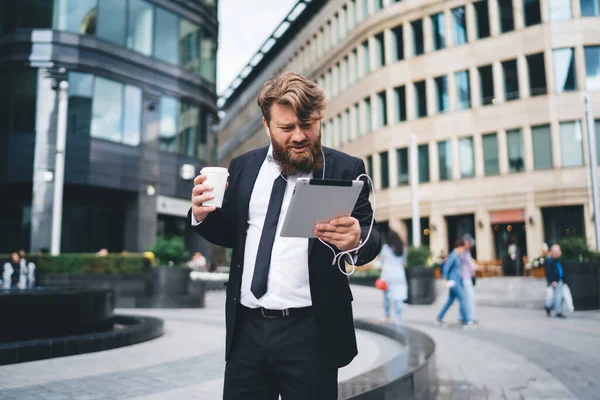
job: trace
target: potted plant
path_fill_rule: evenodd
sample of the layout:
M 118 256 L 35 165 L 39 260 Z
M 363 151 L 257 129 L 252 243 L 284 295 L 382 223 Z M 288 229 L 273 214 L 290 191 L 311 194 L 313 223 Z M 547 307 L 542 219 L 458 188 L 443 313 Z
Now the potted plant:
M 158 237 L 155 242 L 150 251 L 155 255 L 158 261 L 158 266 L 154 270 L 152 295 L 187 295 L 191 269 L 186 267 L 185 264 L 189 257 L 189 253 L 185 248 L 185 244 L 182 237 L 171 236 L 173 237 Z
M 545 278 L 545 255 L 541 255 L 529 261 L 524 267 L 529 271 L 529 275 L 532 277 L 541 278 Z
M 599 254 L 590 250 L 584 237 L 571 237 L 562 239 L 559 243 L 562 251 L 561 262 L 564 273 L 564 282 L 569 285 L 572 294 L 574 305 L 576 310 L 593 310 L 600 309 L 600 259 Z
M 411 304 L 432 304 L 436 299 L 434 282 L 435 278 L 434 270 L 428 261 L 430 257 L 430 251 L 429 247 L 423 246 L 418 247 L 409 247 L 407 257 L 406 272 L 408 287 L 408 298 L 407 302 Z

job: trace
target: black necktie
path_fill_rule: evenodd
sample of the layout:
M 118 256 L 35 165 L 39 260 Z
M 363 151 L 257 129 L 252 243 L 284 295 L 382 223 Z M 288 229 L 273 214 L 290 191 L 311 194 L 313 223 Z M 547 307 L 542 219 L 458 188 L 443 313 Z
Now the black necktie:
M 279 216 L 281 210 L 287 182 L 280 174 L 273 184 L 271 195 L 260 239 L 251 287 L 251 291 L 258 300 L 267 292 L 267 284 L 273 246 L 277 228 Z

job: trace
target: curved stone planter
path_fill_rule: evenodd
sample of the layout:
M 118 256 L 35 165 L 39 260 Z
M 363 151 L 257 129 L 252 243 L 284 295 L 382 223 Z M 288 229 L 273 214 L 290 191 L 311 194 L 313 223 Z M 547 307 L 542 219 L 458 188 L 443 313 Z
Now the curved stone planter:
M 399 342 L 405 347 L 405 351 L 401 352 L 385 364 L 363 374 L 338 384 L 339 399 L 350 400 L 384 400 L 391 399 L 414 400 L 432 400 L 436 397 L 438 386 L 435 358 L 435 344 L 430 337 L 419 331 L 408 327 L 389 324 L 381 324 L 365 320 L 357 319 L 355 323 L 356 328 L 377 333 Z
M 81 335 L 73 335 L 43 339 L 4 343 L 0 343 L 0 365 L 12 364 L 16 363 L 60 357 L 82 354 L 112 349 L 130 345 L 153 339 L 162 335 L 164 331 L 164 320 L 152 317 L 117 315 L 114 319 L 116 329 L 103 332 L 92 333 Z

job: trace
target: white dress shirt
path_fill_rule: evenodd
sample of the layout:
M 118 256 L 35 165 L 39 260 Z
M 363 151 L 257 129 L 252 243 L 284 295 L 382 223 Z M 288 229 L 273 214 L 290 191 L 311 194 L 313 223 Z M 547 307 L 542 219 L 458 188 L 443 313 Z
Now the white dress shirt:
M 271 195 L 273 183 L 280 176 L 280 169 L 272 156 L 271 146 L 258 174 L 250 199 L 248 218 L 248 227 L 246 239 L 240 301 L 242 305 L 251 308 L 263 307 L 269 309 L 281 309 L 306 307 L 312 305 L 309 282 L 308 259 L 308 239 L 281 237 L 280 234 L 291 199 L 297 178 L 302 177 L 312 178 L 312 174 L 303 174 L 287 177 L 287 183 L 274 241 L 268 278 L 267 292 L 258 300 L 250 291 L 260 239 Z M 192 215 L 192 225 L 199 224 Z

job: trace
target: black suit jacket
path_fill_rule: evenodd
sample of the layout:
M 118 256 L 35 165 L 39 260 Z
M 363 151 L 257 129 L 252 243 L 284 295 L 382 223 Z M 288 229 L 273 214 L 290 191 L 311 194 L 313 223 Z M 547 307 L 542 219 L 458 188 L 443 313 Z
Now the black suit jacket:
M 225 193 L 223 207 L 210 214 L 195 230 L 202 236 L 213 244 L 233 249 L 232 254 L 230 274 L 227 286 L 226 315 L 226 360 L 229 359 L 237 325 L 237 311 L 239 304 L 246 238 L 247 234 L 250 197 L 260 169 L 267 155 L 268 148 L 263 148 L 246 153 L 232 160 L 229 169 L 229 186 Z M 339 271 L 337 265 L 331 265 L 333 257 L 331 250 L 315 239 L 309 239 L 308 261 L 310 289 L 319 340 L 319 351 L 332 366 L 341 367 L 350 363 L 357 353 L 357 348 L 351 303 L 353 299 L 347 277 Z M 365 172 L 364 163 L 359 159 L 329 148 L 324 148 L 325 160 L 325 179 L 335 179 L 352 180 Z M 363 242 L 366 238 L 372 215 L 372 210 L 369 200 L 369 185 L 365 184 L 352 214 L 360 223 Z M 357 254 L 358 260 L 357 265 L 365 264 L 376 258 L 381 246 L 379 233 L 375 223 L 370 238 Z M 313 174 L 315 179 L 321 179 L 323 171 L 317 171 Z

